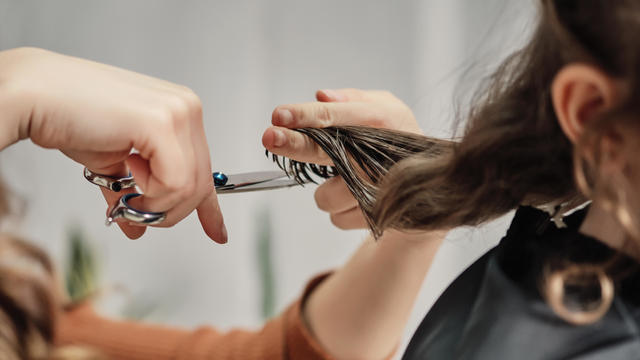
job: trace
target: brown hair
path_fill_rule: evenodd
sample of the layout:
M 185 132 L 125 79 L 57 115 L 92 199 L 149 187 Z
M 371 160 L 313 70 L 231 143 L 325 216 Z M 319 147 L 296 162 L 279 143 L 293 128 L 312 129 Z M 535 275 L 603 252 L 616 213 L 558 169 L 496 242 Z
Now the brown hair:
M 308 172 L 324 178 L 328 178 L 338 175 L 342 176 L 351 192 L 358 201 L 361 209 L 374 236 L 379 236 L 384 229 L 374 217 L 373 212 L 380 203 L 377 198 L 381 182 L 395 164 L 415 156 L 432 159 L 445 158 L 450 155 L 452 148 L 452 142 L 444 140 L 429 138 L 420 135 L 385 129 L 379 129 L 357 126 L 343 126 L 339 127 L 296 129 L 300 132 L 308 136 L 325 151 L 333 163 L 334 167 L 321 166 L 303 163 L 289 159 L 285 160 L 273 154 L 273 160 L 286 172 L 292 176 L 299 182 L 314 181 Z
M 332 171 L 316 171 L 308 165 L 289 160 L 288 165 L 274 157 L 288 171 L 297 176 L 309 169 L 321 176 L 341 175 L 355 196 L 375 234 L 387 228 L 428 230 L 479 224 L 504 214 L 522 204 L 538 206 L 543 204 L 582 201 L 585 195 L 595 196 L 591 190 L 577 187 L 574 175 L 574 165 L 585 165 L 589 186 L 605 179 L 595 179 L 599 156 L 595 154 L 591 162 L 585 160 L 584 149 L 594 149 L 614 118 L 621 121 L 620 113 L 638 109 L 632 108 L 638 98 L 637 73 L 640 69 L 640 47 L 636 43 L 634 28 L 640 30 L 640 2 L 619 0 L 542 0 L 538 24 L 530 42 L 524 48 L 509 56 L 477 92 L 468 116 L 464 133 L 459 141 L 446 141 L 397 131 L 356 127 L 334 127 L 322 129 L 297 129 L 309 136 L 325 150 L 335 165 Z M 614 77 L 627 79 L 632 93 L 614 112 L 602 116 L 582 140 L 576 151 L 559 126 L 551 99 L 551 84 L 561 67 L 574 62 L 589 63 Z
M 433 229 L 477 224 L 501 215 L 524 203 L 534 205 L 575 200 L 582 197 L 574 180 L 574 147 L 560 129 L 551 99 L 551 85 L 555 76 L 564 65 L 573 62 L 589 63 L 614 76 L 634 78 L 637 65 L 628 59 L 638 58 L 629 53 L 640 49 L 622 34 L 632 35 L 640 23 L 629 14 L 639 14 L 640 3 L 636 1 L 546 0 L 541 2 L 541 16 L 533 37 L 527 46 L 509 57 L 490 78 L 487 86 L 479 91 L 469 116 L 464 136 L 447 159 L 435 159 L 419 155 L 405 160 L 392 169 L 378 195 L 379 202 L 371 216 L 381 227 Z

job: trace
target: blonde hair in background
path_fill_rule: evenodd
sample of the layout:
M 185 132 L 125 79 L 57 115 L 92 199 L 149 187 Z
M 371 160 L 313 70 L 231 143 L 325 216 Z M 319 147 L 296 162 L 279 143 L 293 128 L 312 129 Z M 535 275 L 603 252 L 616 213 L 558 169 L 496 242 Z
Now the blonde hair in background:
M 58 347 L 54 345 L 56 324 L 62 312 L 65 299 L 61 285 L 55 275 L 54 267 L 47 254 L 37 247 L 10 235 L 0 233 L 0 358 L 8 360 L 102 360 L 106 358 L 91 349 L 79 346 L 66 346 Z M 0 180 L 0 220 L 11 212 L 5 185 Z
M 105 359 L 100 354 L 84 347 L 72 346 L 54 347 L 56 321 L 62 311 L 62 290 L 55 278 L 52 264 L 46 254 L 36 247 L 9 235 L 3 234 L 0 237 L 0 352 L 2 359 L 12 360 L 25 359 L 72 360 L 100 360 Z

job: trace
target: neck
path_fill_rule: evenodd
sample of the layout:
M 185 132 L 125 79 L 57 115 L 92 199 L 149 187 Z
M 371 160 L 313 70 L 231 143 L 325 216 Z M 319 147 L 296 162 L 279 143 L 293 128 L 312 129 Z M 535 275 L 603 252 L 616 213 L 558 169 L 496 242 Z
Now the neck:
M 628 255 L 640 260 L 640 254 L 636 247 L 632 247 L 627 240 L 627 237 L 623 228 L 617 220 L 614 214 L 610 211 L 605 210 L 601 203 L 594 200 L 589 209 L 585 219 L 582 224 L 579 231 L 586 235 L 594 238 L 604 243 L 610 247 L 618 250 Z

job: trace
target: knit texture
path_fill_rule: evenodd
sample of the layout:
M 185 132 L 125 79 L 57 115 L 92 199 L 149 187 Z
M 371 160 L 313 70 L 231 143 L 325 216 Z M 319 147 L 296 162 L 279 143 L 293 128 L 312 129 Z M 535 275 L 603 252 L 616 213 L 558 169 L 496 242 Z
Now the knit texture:
M 325 352 L 307 328 L 302 317 L 302 305 L 307 296 L 329 275 L 325 274 L 312 279 L 308 284 L 302 297 L 291 305 L 280 315 L 270 320 L 258 331 L 234 330 L 227 332 L 221 332 L 207 326 L 192 331 L 127 321 L 118 321 L 104 318 L 95 313 L 88 305 L 66 313 L 59 319 L 56 331 L 56 345 L 76 345 L 94 349 L 108 358 L 127 360 L 199 360 L 203 359 L 242 360 L 298 359 L 311 360 L 327 360 L 333 358 Z

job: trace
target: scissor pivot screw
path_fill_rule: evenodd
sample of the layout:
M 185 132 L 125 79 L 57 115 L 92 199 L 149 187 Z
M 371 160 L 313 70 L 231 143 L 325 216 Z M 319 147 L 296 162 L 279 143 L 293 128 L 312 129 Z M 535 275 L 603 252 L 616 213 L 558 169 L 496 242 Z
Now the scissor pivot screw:
M 224 186 L 228 182 L 228 178 L 224 173 L 218 172 L 214 172 L 213 175 L 214 185 L 217 186 Z

